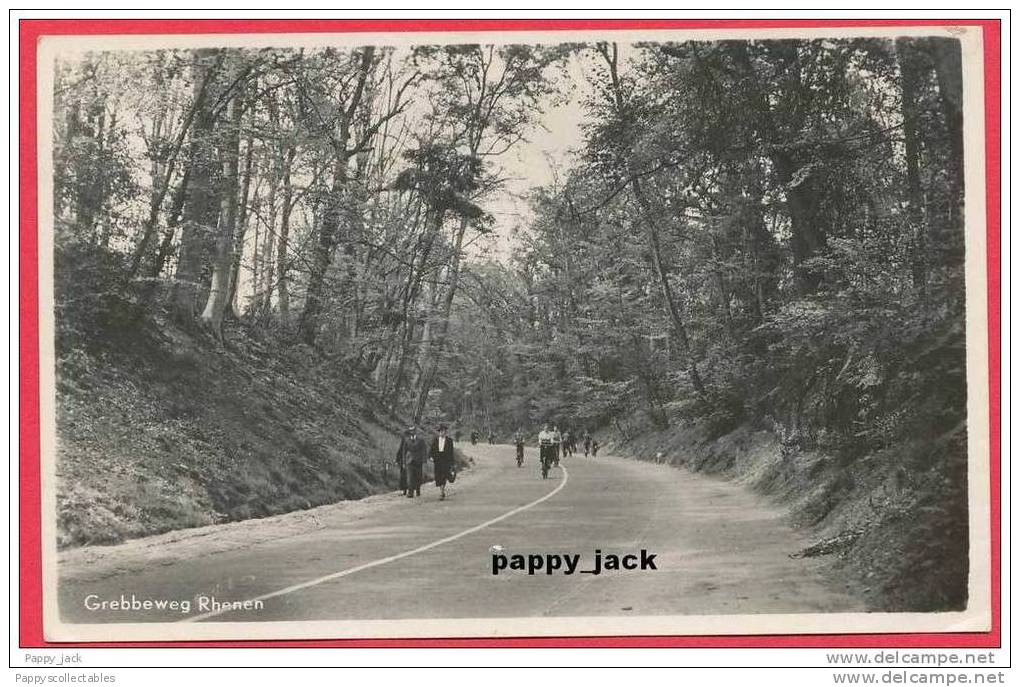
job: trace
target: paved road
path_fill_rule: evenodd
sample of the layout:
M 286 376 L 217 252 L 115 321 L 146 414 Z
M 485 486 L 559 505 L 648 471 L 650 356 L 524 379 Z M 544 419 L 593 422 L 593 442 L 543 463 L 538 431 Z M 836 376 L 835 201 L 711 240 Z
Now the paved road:
M 822 562 L 788 557 L 810 542 L 785 523 L 781 512 L 739 485 L 663 466 L 610 457 L 565 459 L 566 470 L 554 470 L 547 481 L 539 478 L 536 454 L 530 449 L 524 468 L 516 468 L 511 445 L 466 447 L 477 463 L 452 486 L 450 499 L 440 502 L 437 488 L 427 484 L 420 499 L 407 499 L 395 494 L 374 498 L 372 508 L 325 512 L 322 528 L 298 534 L 286 533 L 208 555 L 197 538 L 177 554 L 101 576 L 88 576 L 87 564 L 63 565 L 59 594 L 61 617 L 66 622 L 238 621 L 764 613 L 849 611 L 862 608 L 828 580 Z M 654 552 L 657 570 L 565 575 L 492 573 L 492 547 L 497 544 L 508 554 L 581 554 L 578 570 L 592 569 L 596 547 L 605 553 Z M 192 611 L 185 615 L 179 610 L 88 610 L 84 600 L 93 594 L 92 601 L 125 598 L 192 600 Z M 262 599 L 262 609 L 204 615 L 196 608 L 201 595 L 223 601 Z M 120 555 L 115 548 L 102 552 L 107 561 Z M 215 542 L 216 528 L 208 528 L 207 542 Z M 275 527 L 270 520 L 248 528 Z

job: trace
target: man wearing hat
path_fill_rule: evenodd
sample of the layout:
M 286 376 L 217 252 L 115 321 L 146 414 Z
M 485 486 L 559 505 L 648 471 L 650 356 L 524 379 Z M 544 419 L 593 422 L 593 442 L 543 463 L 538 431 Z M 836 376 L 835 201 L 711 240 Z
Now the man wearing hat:
M 445 424 L 439 424 L 437 436 L 433 438 L 430 449 L 430 455 L 434 463 L 434 474 L 436 486 L 440 488 L 440 500 L 444 500 L 446 496 L 445 487 L 448 482 L 453 482 L 454 454 L 453 442 L 447 435 L 447 428 Z
M 407 497 L 421 496 L 420 487 L 421 487 L 423 466 L 428 456 L 428 445 L 416 426 L 410 426 L 408 430 L 408 435 L 405 440 L 404 451 L 404 460 L 407 472 Z

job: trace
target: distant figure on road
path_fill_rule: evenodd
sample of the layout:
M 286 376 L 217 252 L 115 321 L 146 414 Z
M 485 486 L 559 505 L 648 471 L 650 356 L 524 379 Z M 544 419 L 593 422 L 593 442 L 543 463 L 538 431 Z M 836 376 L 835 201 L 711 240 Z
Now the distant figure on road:
M 539 434 L 540 465 L 543 479 L 547 478 L 549 468 L 555 459 L 555 454 L 557 446 L 556 441 L 556 434 L 549 423 L 546 423 L 543 430 Z
M 588 457 L 591 449 L 592 439 L 591 435 L 586 430 L 583 441 L 584 453 L 586 458 Z
M 553 442 L 554 446 L 553 455 L 553 463 L 558 468 L 560 460 L 560 453 L 562 449 L 562 436 L 557 426 L 553 425 Z
M 569 430 L 565 430 L 563 434 L 562 440 L 563 454 L 565 456 L 573 454 L 572 443 L 572 436 Z
M 517 466 L 520 467 L 523 465 L 524 457 L 524 437 L 522 432 L 519 428 L 514 435 L 514 440 L 516 451 L 516 456 Z
M 423 466 L 428 456 L 428 445 L 416 426 L 408 428 L 409 435 L 406 441 L 404 456 L 407 467 L 407 497 L 421 496 L 420 486 L 421 488 Z
M 597 453 L 599 448 L 599 444 L 597 440 L 593 438 L 592 441 L 592 458 L 593 458 L 597 457 Z
M 476 445 L 477 443 L 478 437 L 478 433 L 476 430 L 472 430 L 470 437 L 472 445 Z
M 494 444 L 494 440 L 495 438 L 494 433 L 490 430 L 488 434 L 488 441 L 489 445 Z
M 446 484 L 453 481 L 454 475 L 454 442 L 446 436 L 447 426 L 441 423 L 438 428 L 438 434 L 432 441 L 430 449 L 430 456 L 434 463 L 434 477 L 436 486 L 440 488 L 440 500 L 444 500 L 446 496 Z

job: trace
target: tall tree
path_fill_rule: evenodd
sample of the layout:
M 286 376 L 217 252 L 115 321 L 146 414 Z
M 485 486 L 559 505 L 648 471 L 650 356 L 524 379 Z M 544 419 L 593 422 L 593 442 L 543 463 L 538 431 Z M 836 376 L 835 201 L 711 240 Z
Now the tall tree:
M 194 321 L 196 304 L 202 285 L 203 274 L 211 251 L 210 242 L 215 233 L 219 210 L 219 199 L 216 190 L 219 176 L 215 148 L 216 98 L 207 97 L 206 91 L 220 80 L 220 71 L 225 55 L 223 50 L 207 48 L 195 50 L 191 67 L 193 81 L 195 110 L 194 123 L 190 128 L 189 161 L 189 182 L 185 195 L 180 244 L 172 296 L 173 312 L 178 321 L 187 324 Z M 217 98 L 222 91 L 217 87 Z
M 626 170 L 626 181 L 632 190 L 641 212 L 639 222 L 643 225 L 653 264 L 674 331 L 687 364 L 692 386 L 699 394 L 703 394 L 705 389 L 691 345 L 679 298 L 670 282 L 668 270 L 663 257 L 656 211 L 645 194 L 641 172 L 633 157 L 634 151 L 624 149 L 620 162 Z M 628 97 L 619 72 L 619 50 L 617 44 L 598 43 L 596 49 L 605 61 L 609 78 L 609 94 L 617 121 L 616 126 L 633 127 L 637 124 L 633 104 L 628 102 Z
M 310 265 L 304 305 L 298 325 L 301 338 L 307 343 L 313 344 L 317 336 L 324 304 L 326 277 L 337 247 L 342 239 L 341 229 L 351 226 L 352 192 L 350 163 L 357 154 L 368 149 L 379 130 L 385 123 L 401 114 L 407 107 L 406 92 L 418 78 L 418 73 L 410 73 L 376 116 L 356 135 L 356 124 L 362 108 L 372 109 L 375 104 L 367 95 L 375 90 L 371 81 L 378 78 L 379 55 L 373 46 L 355 50 L 337 60 L 328 59 L 326 63 L 332 70 L 341 70 L 336 92 L 338 97 L 327 101 L 331 112 L 327 115 L 321 111 L 325 94 L 307 82 L 305 96 L 319 119 L 326 138 L 331 159 L 331 184 L 322 201 L 322 212 Z
M 228 71 L 230 82 L 234 84 L 226 105 L 225 119 L 220 136 L 219 157 L 221 165 L 218 194 L 219 208 L 215 250 L 212 263 L 212 274 L 208 297 L 201 318 L 217 339 L 222 339 L 222 326 L 231 298 L 231 282 L 236 262 L 241 258 L 236 248 L 239 219 L 243 199 L 239 197 L 239 154 L 245 95 L 243 65 L 231 58 L 234 63 Z
M 465 152 L 462 162 L 452 176 L 460 176 L 460 190 L 468 192 L 465 201 L 476 202 L 499 186 L 498 177 L 484 178 L 485 161 L 502 155 L 524 139 L 538 114 L 553 103 L 555 92 L 552 69 L 568 55 L 570 46 L 548 47 L 523 45 L 501 46 L 465 45 L 418 49 L 418 58 L 434 65 L 431 75 L 439 85 L 437 110 L 432 114 L 452 129 L 449 146 L 462 148 Z M 460 285 L 464 242 L 468 229 L 485 216 L 481 212 L 458 212 L 450 246 L 445 288 L 433 305 L 439 311 L 428 315 L 430 329 L 422 344 L 414 417 L 419 418 L 424 411 L 435 380 L 439 361 L 444 352 L 453 301 Z M 437 331 L 433 335 L 431 328 L 433 320 Z M 473 178 L 465 177 L 467 171 Z

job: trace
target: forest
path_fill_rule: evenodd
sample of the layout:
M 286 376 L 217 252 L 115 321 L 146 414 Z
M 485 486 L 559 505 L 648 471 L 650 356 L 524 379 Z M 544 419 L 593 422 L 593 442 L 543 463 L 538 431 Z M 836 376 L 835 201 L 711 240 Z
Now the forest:
M 111 504 L 103 517 L 79 513 L 103 489 L 91 463 L 135 412 L 112 419 L 95 396 L 115 385 L 158 406 L 146 422 L 210 430 L 211 417 L 188 404 L 246 384 L 232 402 L 230 432 L 259 413 L 297 435 L 301 463 L 329 461 L 329 444 L 350 436 L 352 454 L 398 424 L 447 422 L 507 439 L 518 428 L 532 435 L 547 421 L 597 433 L 622 453 L 733 474 L 745 453 L 768 441 L 776 457 L 759 487 L 798 496 L 798 516 L 825 533 L 822 549 L 842 554 L 861 580 L 881 571 L 867 589 L 885 609 L 947 609 L 965 606 L 968 567 L 962 66 L 959 41 L 945 37 L 624 43 L 249 48 L 91 52 L 57 58 L 53 96 L 53 192 L 58 384 L 63 460 L 62 520 L 70 545 L 98 540 L 88 531 L 137 516 L 138 506 Z M 516 154 L 540 134 L 554 108 L 576 113 L 579 145 L 552 166 L 549 183 L 530 184 Z M 335 420 L 344 408 L 317 408 L 329 430 L 290 423 L 272 395 L 290 384 L 295 399 L 316 389 L 359 407 L 359 420 Z M 243 496 L 204 485 L 215 510 L 232 519 L 268 512 Z M 269 512 L 355 495 L 325 481 L 312 500 L 277 498 Z M 219 481 L 258 462 L 257 452 L 233 454 Z M 171 404 L 156 398 L 153 382 L 187 382 Z M 153 466 L 172 463 L 184 449 L 157 445 Z M 361 478 L 371 483 L 385 466 L 372 461 Z M 524 207 L 510 219 L 495 209 L 509 203 Z M 199 462 L 185 467 L 199 483 L 206 468 Z M 144 504 L 153 489 L 120 498 Z

